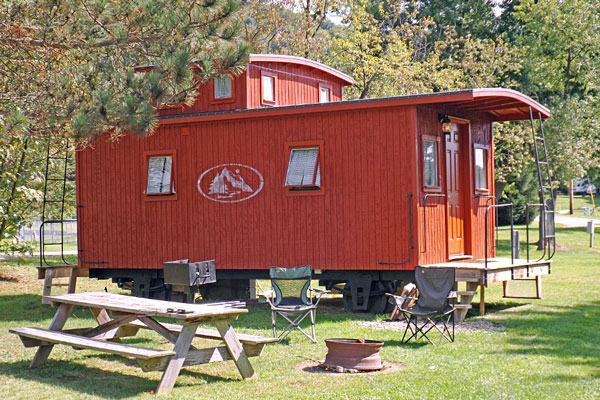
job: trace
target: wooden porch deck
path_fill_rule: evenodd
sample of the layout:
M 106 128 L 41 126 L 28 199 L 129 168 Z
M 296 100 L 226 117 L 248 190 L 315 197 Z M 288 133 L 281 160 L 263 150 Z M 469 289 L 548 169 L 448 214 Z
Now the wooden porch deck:
M 489 258 L 486 266 L 485 259 L 473 260 L 462 260 L 422 265 L 425 268 L 455 268 L 456 282 L 466 282 L 466 291 L 458 291 L 459 295 L 464 293 L 459 302 L 463 306 L 469 305 L 478 288 L 480 296 L 479 310 L 481 315 L 485 315 L 485 288 L 489 283 L 503 282 L 503 292 L 505 298 L 542 299 L 541 276 L 551 274 L 551 260 L 537 260 L 515 259 L 512 263 L 510 258 Z M 508 289 L 508 282 L 513 280 L 526 281 L 535 281 L 535 296 L 511 296 Z M 469 307 L 461 307 L 464 311 L 463 315 L 458 315 L 458 320 L 462 320 Z

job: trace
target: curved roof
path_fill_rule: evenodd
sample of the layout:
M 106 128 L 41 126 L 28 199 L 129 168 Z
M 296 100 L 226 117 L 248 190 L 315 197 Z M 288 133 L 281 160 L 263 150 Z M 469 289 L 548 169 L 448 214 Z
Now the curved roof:
M 345 111 L 412 105 L 428 105 L 441 104 L 448 105 L 457 111 L 461 109 L 489 114 L 495 122 L 526 120 L 530 120 L 530 107 L 533 118 L 540 116 L 545 119 L 550 117 L 550 110 L 540 104 L 529 97 L 515 90 L 498 88 L 487 88 L 483 89 L 472 89 L 448 92 L 441 92 L 393 97 L 350 100 L 337 102 L 307 104 L 265 108 L 245 109 L 189 114 L 172 115 L 159 117 L 162 124 L 169 124 L 187 122 L 258 117 L 268 117 L 278 115 L 292 115 L 316 112 Z
M 499 88 L 482 88 L 480 89 L 472 89 L 472 99 L 468 100 L 452 102 L 455 106 L 472 111 L 486 112 L 492 115 L 495 121 L 521 120 L 530 118 L 529 110 L 531 110 L 535 119 L 538 112 L 542 118 L 549 118 L 551 113 L 549 109 L 527 96 L 515 90 Z
M 316 69 L 333 76 L 343 81 L 347 85 L 354 85 L 354 79 L 338 70 L 335 69 L 319 62 L 304 58 L 295 56 L 274 54 L 249 54 L 249 63 L 263 62 L 276 63 L 288 63 L 301 65 Z

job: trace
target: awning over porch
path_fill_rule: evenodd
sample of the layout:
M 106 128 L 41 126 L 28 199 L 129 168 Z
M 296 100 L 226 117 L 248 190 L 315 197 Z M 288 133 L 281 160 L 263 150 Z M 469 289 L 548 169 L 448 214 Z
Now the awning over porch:
M 530 106 L 533 113 L 533 118 L 538 118 L 538 112 L 543 119 L 550 117 L 550 110 L 529 97 L 515 90 L 498 88 L 483 88 L 457 92 L 446 92 L 451 99 L 455 93 L 457 98 L 454 102 L 450 99 L 447 103 L 460 108 L 472 111 L 488 113 L 492 115 L 494 121 L 509 121 L 526 120 L 530 118 Z M 469 98 L 465 99 L 465 94 L 470 95 Z

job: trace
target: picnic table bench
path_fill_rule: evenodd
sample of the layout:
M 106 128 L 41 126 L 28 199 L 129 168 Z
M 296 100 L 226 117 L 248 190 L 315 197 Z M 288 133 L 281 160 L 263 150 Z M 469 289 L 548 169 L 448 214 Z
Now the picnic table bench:
M 254 375 L 253 369 L 247 358 L 260 355 L 265 344 L 277 339 L 251 335 L 240 335 L 234 331 L 229 322 L 240 314 L 248 312 L 243 302 L 227 302 L 196 304 L 180 303 L 134 297 L 102 292 L 91 293 L 75 293 L 45 297 L 53 304 L 58 305 L 58 309 L 48 329 L 34 328 L 13 328 L 8 331 L 19 336 L 25 347 L 39 347 L 29 367 L 35 367 L 45 362 L 55 344 L 69 345 L 77 349 L 90 349 L 135 359 L 144 371 L 164 371 L 156 392 L 158 394 L 168 393 L 172 388 L 182 367 L 220 361 L 233 360 L 243 378 L 248 378 Z M 140 328 L 153 330 L 166 339 L 174 345 L 171 350 L 160 350 L 119 343 L 120 338 L 134 336 Z M 99 326 L 90 328 L 62 329 L 74 306 L 84 306 L 90 308 Z M 223 341 L 225 346 L 201 349 L 197 349 L 190 344 L 195 337 Z M 155 317 L 175 318 L 180 324 L 159 322 Z M 209 322 L 216 326 L 216 330 L 197 327 L 202 322 Z M 110 317 L 108 311 L 112 313 L 114 318 Z

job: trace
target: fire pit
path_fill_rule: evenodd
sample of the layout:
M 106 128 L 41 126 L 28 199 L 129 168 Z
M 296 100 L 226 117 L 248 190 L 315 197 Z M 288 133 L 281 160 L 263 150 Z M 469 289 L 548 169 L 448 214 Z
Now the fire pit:
M 383 366 L 379 352 L 384 343 L 380 341 L 367 340 L 363 339 L 326 339 L 325 341 L 328 351 L 325 361 L 323 365 L 327 368 L 335 369 L 340 367 L 347 370 L 370 371 L 380 370 Z

